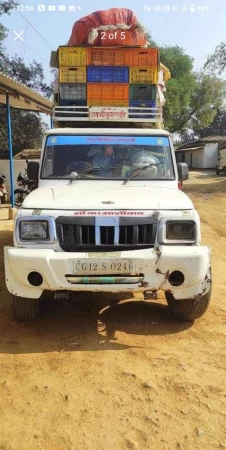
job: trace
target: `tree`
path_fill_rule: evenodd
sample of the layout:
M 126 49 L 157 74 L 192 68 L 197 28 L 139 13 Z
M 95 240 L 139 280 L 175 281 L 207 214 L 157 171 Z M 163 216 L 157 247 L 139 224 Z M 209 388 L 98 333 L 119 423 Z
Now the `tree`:
M 4 14 L 10 14 L 10 11 L 18 6 L 18 2 L 17 2 L 13 0 L 8 0 L 6 1 L 1 1 L 0 8 L 0 16 Z
M 175 121 L 175 126 L 171 128 L 171 132 L 183 132 L 189 129 L 193 130 L 195 132 L 199 131 L 203 128 L 205 128 L 212 124 L 219 108 L 221 108 L 223 104 L 226 91 L 226 83 L 218 78 L 213 76 L 197 73 L 195 76 L 196 84 L 190 99 L 189 105 L 184 109 L 180 115 L 176 114 L 174 119 Z
M 193 60 L 183 49 L 178 46 L 166 46 L 162 47 L 158 45 L 153 41 L 152 36 L 148 33 L 149 46 L 154 47 L 158 47 L 160 51 L 160 61 L 169 68 L 172 78 L 166 83 L 166 105 L 164 109 L 164 121 L 166 129 L 173 133 L 180 133 L 187 139 L 192 136 L 197 136 L 197 131 L 210 126 L 214 119 L 219 108 L 221 108 L 225 94 L 225 83 L 216 76 L 201 70 L 200 73 L 194 73 Z
M 5 52 L 3 45 L 4 40 L 7 35 L 7 30 L 0 22 L 0 70 L 14 79 L 48 98 L 50 98 L 52 94 L 52 87 L 45 82 L 44 72 L 42 65 L 34 61 L 28 65 L 25 64 L 21 58 L 16 55 L 11 59 Z M 21 110 L 15 110 L 11 109 L 12 136 L 13 144 L 13 153 L 14 155 L 26 148 L 40 148 L 43 134 L 48 125 L 42 122 L 40 115 L 37 113 L 29 112 Z M 6 113 L 5 108 L 0 108 L 0 158 L 8 158 L 7 126 Z M 13 0 L 3 1 L 0 5 L 0 16 L 4 14 L 10 14 L 11 10 L 15 8 L 18 4 Z
M 200 139 L 201 138 L 211 136 L 226 136 L 226 110 L 220 109 L 219 108 L 212 124 L 207 127 L 197 130 L 197 134 L 198 134 Z
M 16 1 L 12 0 L 7 0 L 9 1 L 1 1 L 0 6 L 0 16 L 4 15 L 2 14 L 7 14 L 9 15 L 11 10 L 17 7 L 18 3 Z M 3 42 L 7 35 L 7 29 L 3 26 L 1 22 L 0 23 L 0 70 L 2 70 L 1 67 L 1 60 L 4 56 L 3 51 Z
M 180 131 L 178 127 L 178 118 L 185 117 L 187 111 L 189 107 L 196 83 L 194 73 L 192 72 L 193 68 L 193 59 L 185 53 L 183 49 L 177 46 L 171 47 L 168 46 L 160 49 L 160 56 L 161 62 L 169 68 L 172 78 L 167 83 L 165 114 L 165 125 L 168 130 L 172 132 Z
M 28 65 L 26 65 L 21 58 L 16 55 L 12 58 L 7 58 L 5 61 L 5 72 L 14 79 L 19 82 L 26 85 L 29 88 L 43 95 L 49 99 L 52 95 L 52 86 L 47 84 L 45 81 L 44 73 L 43 69 L 42 64 L 38 63 L 34 61 Z
M 213 54 L 212 54 L 208 57 L 207 61 L 204 66 L 204 70 L 213 71 L 211 70 L 217 71 L 219 75 L 223 72 L 226 67 L 226 43 L 222 42 L 216 47 L 216 48 Z
M 47 128 L 47 124 L 43 123 L 39 115 L 35 113 L 27 112 L 20 110 L 11 110 L 12 133 L 13 155 L 15 155 L 21 151 L 25 149 L 40 148 L 42 143 L 42 137 L 46 128 Z M 0 159 L 8 158 L 7 126 L 6 114 L 4 109 L 0 109 L 0 139 L 1 143 L 0 150 Z

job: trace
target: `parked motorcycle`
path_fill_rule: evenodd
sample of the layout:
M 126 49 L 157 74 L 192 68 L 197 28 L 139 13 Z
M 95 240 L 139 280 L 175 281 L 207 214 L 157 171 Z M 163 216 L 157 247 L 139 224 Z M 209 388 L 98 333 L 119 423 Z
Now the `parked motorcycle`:
M 7 201 L 7 196 L 8 192 L 7 191 L 5 181 L 6 183 L 6 178 L 2 173 L 0 176 L 0 204 L 2 203 L 6 203 Z
M 14 190 L 15 204 L 17 206 L 21 206 L 24 200 L 27 195 L 38 187 L 38 180 L 29 179 L 27 175 L 27 171 L 25 168 L 25 173 L 23 174 L 20 172 L 17 178 L 17 183 L 19 187 L 20 185 L 20 189 L 18 189 Z M 28 162 L 26 159 L 26 163 L 28 164 Z

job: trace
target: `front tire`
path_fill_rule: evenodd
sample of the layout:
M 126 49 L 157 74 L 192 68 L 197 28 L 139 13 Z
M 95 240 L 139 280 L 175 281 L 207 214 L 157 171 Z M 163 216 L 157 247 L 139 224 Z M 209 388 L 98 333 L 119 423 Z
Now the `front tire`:
M 24 298 L 22 297 L 14 296 L 14 314 L 16 319 L 22 321 L 28 321 L 36 319 L 39 313 L 39 299 Z
M 26 197 L 26 193 L 22 190 L 20 189 L 16 189 L 14 192 L 15 201 L 15 205 L 17 206 L 21 206 L 25 197 Z
M 210 289 L 206 294 L 202 295 L 195 299 L 188 299 L 176 300 L 171 293 L 167 292 L 165 293 L 167 302 L 170 310 L 172 314 L 176 317 L 181 320 L 188 321 L 192 321 L 201 317 L 206 311 L 209 305 L 211 297 L 212 287 Z

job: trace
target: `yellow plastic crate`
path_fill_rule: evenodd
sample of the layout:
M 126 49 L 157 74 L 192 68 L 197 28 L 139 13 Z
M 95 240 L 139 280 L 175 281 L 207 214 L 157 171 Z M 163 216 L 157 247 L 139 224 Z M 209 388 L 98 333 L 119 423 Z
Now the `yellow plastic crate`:
M 91 100 L 87 100 L 87 105 L 90 107 L 94 106 L 97 107 L 102 107 L 100 106 L 107 107 L 127 107 L 129 106 L 129 102 L 127 101 L 107 100 L 105 101 Z
M 61 66 L 67 67 L 80 66 L 80 67 L 88 65 L 87 64 L 86 58 L 87 60 L 87 50 L 86 48 L 76 47 L 59 47 L 59 52 L 58 56 L 59 62 L 59 67 L 63 67 Z
M 86 78 L 87 80 L 86 73 L 86 67 L 65 67 L 59 69 L 59 79 L 60 83 L 86 83 Z
M 156 67 L 148 67 L 150 68 L 142 67 L 130 67 L 129 80 L 130 84 L 140 84 L 145 83 L 156 84 L 158 79 L 158 68 Z

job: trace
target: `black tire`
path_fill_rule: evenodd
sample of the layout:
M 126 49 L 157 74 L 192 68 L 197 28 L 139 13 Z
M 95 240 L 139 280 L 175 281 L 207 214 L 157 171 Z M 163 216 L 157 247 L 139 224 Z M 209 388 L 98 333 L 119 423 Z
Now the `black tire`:
M 14 314 L 17 320 L 24 321 L 28 321 L 36 319 L 39 313 L 39 299 L 33 299 L 14 296 Z
M 26 197 L 26 193 L 22 190 L 21 189 L 18 189 L 14 190 L 15 205 L 17 206 L 21 206 L 25 197 Z
M 205 294 L 196 299 L 188 299 L 176 300 L 171 293 L 167 292 L 165 293 L 167 302 L 170 310 L 172 314 L 176 317 L 181 320 L 188 321 L 192 321 L 201 317 L 206 311 L 209 305 L 211 297 L 212 287 L 211 289 Z
M 224 168 L 224 174 L 226 177 L 226 165 Z
M 218 175 L 219 177 L 220 173 L 219 168 L 217 166 L 216 169 L 216 175 Z

